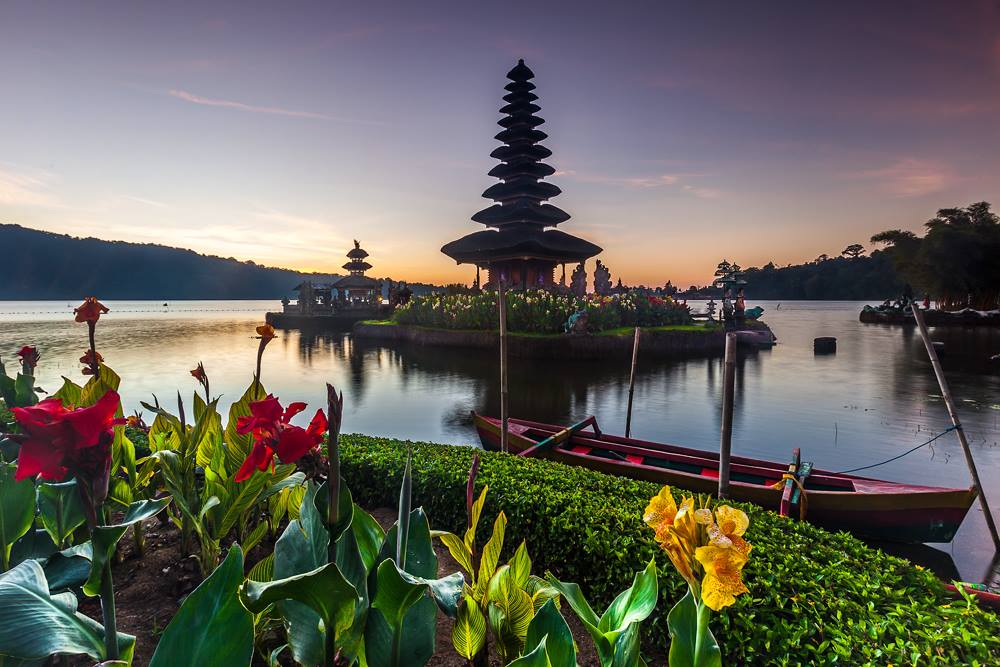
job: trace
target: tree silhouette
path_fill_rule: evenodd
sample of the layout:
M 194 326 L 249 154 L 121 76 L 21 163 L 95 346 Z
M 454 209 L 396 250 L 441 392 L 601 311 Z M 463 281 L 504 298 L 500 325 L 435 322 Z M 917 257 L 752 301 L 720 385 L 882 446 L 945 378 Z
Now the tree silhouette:
M 856 259 L 865 254 L 865 248 L 860 244 L 855 243 L 847 246 L 842 252 L 841 255 L 852 259 Z
M 931 293 L 940 304 L 950 309 L 968 306 L 980 309 L 994 309 L 1000 304 L 1000 229 L 1000 221 L 987 202 L 978 202 L 963 208 L 940 209 L 935 217 L 925 223 L 926 233 L 922 238 L 909 231 L 887 230 L 872 237 L 871 242 L 885 244 L 897 270 L 905 279 L 919 289 Z

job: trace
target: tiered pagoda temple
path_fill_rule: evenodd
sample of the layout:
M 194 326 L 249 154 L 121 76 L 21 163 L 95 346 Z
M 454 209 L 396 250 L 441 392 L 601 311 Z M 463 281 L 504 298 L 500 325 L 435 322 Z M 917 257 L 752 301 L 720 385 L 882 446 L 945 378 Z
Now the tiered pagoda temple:
M 501 277 L 507 285 L 516 288 L 548 287 L 553 285 L 555 265 L 583 262 L 603 251 L 599 246 L 553 228 L 569 219 L 571 215 L 546 201 L 561 193 L 560 187 L 540 180 L 555 173 L 555 169 L 541 161 L 551 156 L 551 151 L 538 143 L 548 136 L 536 128 L 545 121 L 534 114 L 541 109 L 535 102 L 539 97 L 532 92 L 536 86 L 530 82 L 535 74 L 521 61 L 506 75 L 511 82 L 504 87 L 509 93 L 502 98 L 507 104 L 499 110 L 506 116 L 497 123 L 504 129 L 495 136 L 503 145 L 490 154 L 501 162 L 488 173 L 502 181 L 483 192 L 484 197 L 498 202 L 472 215 L 472 220 L 485 225 L 488 229 L 470 234 L 443 246 L 441 251 L 461 264 L 470 263 L 489 271 L 488 283 L 494 286 Z
M 373 266 L 365 260 L 369 255 L 365 250 L 360 248 L 359 242 L 355 239 L 354 246 L 347 254 L 349 261 L 342 266 L 350 273 L 333 283 L 331 287 L 337 290 L 341 300 L 350 304 L 368 304 L 375 303 L 377 294 L 380 290 L 379 281 L 364 275 L 367 270 Z

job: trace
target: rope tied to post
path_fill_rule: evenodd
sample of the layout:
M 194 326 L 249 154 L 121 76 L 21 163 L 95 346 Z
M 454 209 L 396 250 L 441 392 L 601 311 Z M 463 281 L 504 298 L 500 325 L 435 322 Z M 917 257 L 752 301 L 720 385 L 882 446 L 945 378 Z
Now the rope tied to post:
M 804 520 L 807 512 L 807 508 L 808 504 L 806 490 L 803 483 L 795 473 L 787 472 L 783 474 L 781 479 L 769 487 L 776 490 L 781 490 L 786 481 L 793 481 L 800 491 L 801 499 L 799 505 L 799 521 Z
M 909 450 L 891 458 L 881 462 L 848 470 L 839 471 L 835 474 L 844 474 L 851 473 L 876 467 L 895 461 L 932 443 L 950 432 L 961 428 L 961 424 L 957 424 L 949 427 L 929 440 L 914 447 Z

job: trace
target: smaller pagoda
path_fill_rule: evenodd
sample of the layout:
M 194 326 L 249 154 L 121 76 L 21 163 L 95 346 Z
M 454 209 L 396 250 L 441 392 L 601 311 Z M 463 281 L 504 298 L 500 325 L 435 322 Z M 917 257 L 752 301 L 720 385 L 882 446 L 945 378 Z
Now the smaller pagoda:
M 333 283 L 331 287 L 337 290 L 341 301 L 349 305 L 368 305 L 376 303 L 380 294 L 380 285 L 378 281 L 365 275 L 366 271 L 373 266 L 365 260 L 369 255 L 360 245 L 359 241 L 354 240 L 354 248 L 347 253 L 349 261 L 342 266 L 349 274 Z

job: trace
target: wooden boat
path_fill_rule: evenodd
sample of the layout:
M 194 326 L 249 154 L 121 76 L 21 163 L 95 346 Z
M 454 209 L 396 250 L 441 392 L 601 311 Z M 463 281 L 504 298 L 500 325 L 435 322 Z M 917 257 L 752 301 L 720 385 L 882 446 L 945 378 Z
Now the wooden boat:
M 975 488 L 944 488 L 904 484 L 820 470 L 794 461 L 792 466 L 733 455 L 730 470 L 730 492 L 732 498 L 787 512 L 797 501 L 809 521 L 828 529 L 849 531 L 857 535 L 899 542 L 950 542 L 976 496 Z M 592 417 L 569 428 L 519 419 L 509 419 L 508 451 L 517 455 L 540 456 L 563 463 L 677 487 L 689 491 L 714 494 L 718 488 L 718 453 L 603 434 Z M 488 450 L 499 450 L 501 431 L 499 420 L 474 414 L 474 421 L 483 445 Z

